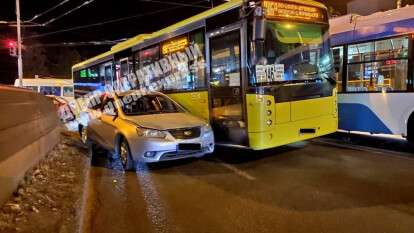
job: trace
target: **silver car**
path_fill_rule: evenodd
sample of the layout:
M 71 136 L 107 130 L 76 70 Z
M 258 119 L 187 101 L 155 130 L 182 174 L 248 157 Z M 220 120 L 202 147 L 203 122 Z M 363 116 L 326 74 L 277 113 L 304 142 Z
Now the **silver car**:
M 102 103 L 102 113 L 100 117 L 91 120 L 87 127 L 87 139 L 92 154 L 98 146 L 114 153 L 115 157 L 119 157 L 122 164 L 126 170 L 134 169 L 137 161 L 149 163 L 154 162 L 173 160 L 192 157 L 201 157 L 214 151 L 214 138 L 212 128 L 204 121 L 190 114 L 182 107 L 167 96 L 160 93 L 153 93 L 141 96 L 136 92 L 127 92 L 122 94 L 106 95 Z

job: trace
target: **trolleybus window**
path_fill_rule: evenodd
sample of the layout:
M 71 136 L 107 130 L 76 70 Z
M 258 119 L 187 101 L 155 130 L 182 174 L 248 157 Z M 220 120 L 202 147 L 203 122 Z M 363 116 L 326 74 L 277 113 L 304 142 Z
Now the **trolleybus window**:
M 352 92 L 381 91 L 402 91 L 407 90 L 408 58 L 408 37 L 401 37 L 399 38 L 395 38 L 376 41 L 351 45 L 348 48 L 348 70 L 347 91 Z
M 258 78 L 254 83 L 269 83 L 277 81 L 306 80 L 320 78 L 322 73 L 332 72 L 331 57 L 329 46 L 328 33 L 327 34 L 328 26 L 322 25 L 287 22 L 268 21 L 266 27 L 265 52 L 264 57 L 259 62 L 259 64 L 268 65 L 277 65 L 278 69 L 279 75 L 269 77 L 263 80 Z

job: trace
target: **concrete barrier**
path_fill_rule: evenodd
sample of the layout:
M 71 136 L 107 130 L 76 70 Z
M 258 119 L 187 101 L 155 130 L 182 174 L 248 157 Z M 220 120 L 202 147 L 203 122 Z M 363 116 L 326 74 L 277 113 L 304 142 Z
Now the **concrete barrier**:
M 0 85 L 0 205 L 7 201 L 10 196 L 17 187 L 19 182 L 24 176 L 28 169 L 32 167 L 58 143 L 60 136 L 60 122 L 56 113 L 56 109 L 52 102 L 46 97 L 34 92 L 17 88 L 9 87 Z

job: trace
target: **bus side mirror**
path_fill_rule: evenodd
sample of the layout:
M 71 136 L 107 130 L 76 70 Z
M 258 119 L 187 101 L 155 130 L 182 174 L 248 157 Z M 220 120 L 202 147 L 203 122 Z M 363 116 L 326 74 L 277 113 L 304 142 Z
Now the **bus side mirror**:
M 264 41 L 266 36 L 266 20 L 264 16 L 264 9 L 261 7 L 257 7 L 255 10 L 254 14 L 253 25 L 253 41 Z

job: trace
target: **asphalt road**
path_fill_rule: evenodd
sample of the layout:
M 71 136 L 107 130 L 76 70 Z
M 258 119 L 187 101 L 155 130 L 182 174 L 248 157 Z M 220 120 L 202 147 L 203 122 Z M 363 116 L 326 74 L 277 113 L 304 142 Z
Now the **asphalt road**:
M 86 217 L 86 227 L 89 232 L 103 233 L 132 232 L 181 232 L 196 233 L 247 232 L 251 233 L 262 232 L 346 233 L 379 232 L 391 233 L 395 232 L 408 233 L 414 231 L 414 159 L 394 155 L 393 153 L 348 148 L 314 141 L 296 144 L 262 152 L 257 152 L 219 148 L 214 155 L 200 160 L 188 160 L 148 166 L 140 165 L 138 171 L 124 173 L 103 157 L 94 159 L 91 177 L 90 193 Z

